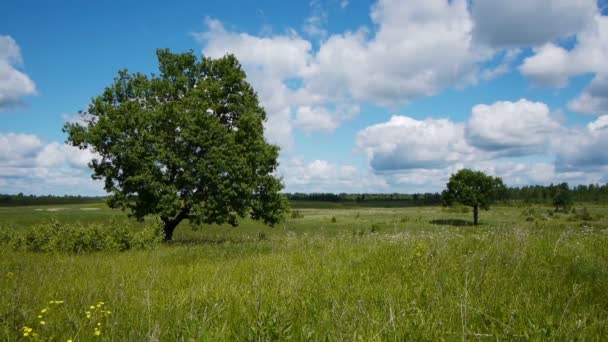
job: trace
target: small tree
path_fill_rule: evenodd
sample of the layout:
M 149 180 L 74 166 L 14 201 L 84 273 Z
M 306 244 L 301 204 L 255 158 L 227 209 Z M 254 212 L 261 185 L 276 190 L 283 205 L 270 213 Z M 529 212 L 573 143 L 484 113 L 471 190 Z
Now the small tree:
M 491 204 L 505 192 L 506 188 L 500 178 L 486 175 L 482 172 L 463 169 L 451 176 L 447 185 L 447 189 L 442 192 L 442 205 L 447 206 L 457 203 L 473 207 L 473 212 L 474 224 L 478 225 L 478 212 L 480 208 L 484 210 L 489 210 Z
M 238 224 L 238 219 L 249 216 L 271 225 L 278 222 L 287 207 L 287 202 L 279 192 L 282 188 L 281 182 L 273 176 L 277 168 L 278 147 L 267 143 L 263 134 L 263 124 L 267 117 L 236 58 L 232 54 L 218 59 L 203 58 L 199 61 L 193 53 L 174 54 L 167 50 L 157 50 L 160 75 L 129 74 L 126 70 L 120 71 L 117 78 L 100 96 L 93 98 L 85 116 L 87 124 L 68 123 L 64 127 L 69 143 L 82 149 L 90 148 L 100 156 L 89 163 L 94 179 L 104 180 L 105 190 L 109 192 L 108 203 L 110 207 L 128 210 L 131 217 L 141 220 L 147 215 L 158 215 L 164 224 L 165 240 L 171 240 L 175 229 L 182 220 L 188 219 L 195 224 L 229 223 L 234 226 Z
M 558 187 L 552 202 L 556 212 L 561 208 L 563 211 L 567 211 L 572 204 L 571 192 L 570 191 L 567 183 L 561 183 Z

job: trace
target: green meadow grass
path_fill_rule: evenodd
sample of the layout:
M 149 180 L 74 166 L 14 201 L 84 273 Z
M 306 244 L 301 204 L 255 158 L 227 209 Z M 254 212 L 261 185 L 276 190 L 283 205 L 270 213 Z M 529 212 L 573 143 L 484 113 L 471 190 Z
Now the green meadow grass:
M 176 229 L 175 243 L 147 251 L 101 252 L 82 255 L 22 252 L 3 245 L 0 254 L 0 341 L 20 341 L 36 333 L 39 340 L 169 341 L 232 340 L 464 340 L 606 340 L 608 336 L 608 218 L 608 207 L 589 207 L 586 220 L 574 214 L 554 214 L 548 207 L 499 207 L 480 214 L 481 226 L 470 226 L 472 213 L 453 213 L 437 207 L 401 208 L 300 209 L 301 216 L 273 228 L 249 221 L 236 228 L 221 226 L 200 227 L 194 231 L 186 222 Z M 24 231 L 41 222 L 62 221 L 89 223 L 127 221 L 124 214 L 98 205 L 99 210 L 79 210 L 88 204 L 51 212 L 32 207 L 0 208 L 0 227 Z M 32 329 L 24 338 L 23 326 Z M 63 304 L 48 303 L 59 299 Z

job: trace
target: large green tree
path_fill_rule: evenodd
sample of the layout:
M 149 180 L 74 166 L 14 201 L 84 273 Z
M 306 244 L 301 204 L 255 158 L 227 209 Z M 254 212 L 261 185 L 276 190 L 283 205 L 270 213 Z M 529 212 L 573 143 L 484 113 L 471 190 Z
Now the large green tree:
M 232 54 L 218 59 L 198 58 L 192 52 L 176 54 L 164 49 L 157 51 L 160 75 L 146 75 L 122 70 L 101 95 L 93 98 L 84 116 L 87 124 L 69 123 L 64 126 L 69 143 L 82 149 L 91 149 L 100 156 L 90 163 L 94 179 L 104 180 L 110 207 L 127 210 L 130 216 L 140 220 L 149 215 L 158 215 L 164 224 L 165 240 L 171 240 L 176 226 L 186 218 L 194 224 L 229 223 L 236 227 L 240 218 L 248 216 L 271 225 L 278 223 L 287 207 L 287 201 L 279 192 L 283 186 L 275 176 L 279 148 L 265 141 L 263 130 L 266 114 L 238 61 Z
M 491 204 L 503 194 L 507 190 L 501 178 L 489 176 L 480 171 L 473 171 L 469 169 L 460 169 L 457 173 L 452 174 L 447 185 L 447 189 L 442 192 L 442 202 L 444 206 L 451 205 L 455 203 L 459 203 L 464 205 L 473 207 L 474 223 L 476 226 L 478 223 L 478 217 L 479 209 L 489 210 Z

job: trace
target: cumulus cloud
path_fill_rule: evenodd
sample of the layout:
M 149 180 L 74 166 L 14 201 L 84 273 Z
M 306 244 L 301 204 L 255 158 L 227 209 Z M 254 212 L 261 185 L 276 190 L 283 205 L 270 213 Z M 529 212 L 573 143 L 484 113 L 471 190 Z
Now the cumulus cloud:
M 344 121 L 352 118 L 359 113 L 359 106 L 347 106 L 343 105 L 333 110 L 330 110 L 322 106 L 316 107 L 306 106 L 302 106 L 297 109 L 296 116 L 296 125 L 307 132 L 321 131 L 332 132 Z
M 309 132 L 334 130 L 343 122 L 341 114 L 330 109 L 340 103 L 369 104 L 393 107 L 421 97 L 432 96 L 447 88 L 474 84 L 480 80 L 489 80 L 509 72 L 515 67 L 524 48 L 533 47 L 535 51 L 518 68 L 535 82 L 556 86 L 564 86 L 570 76 L 590 72 L 599 72 L 606 69 L 607 51 L 606 44 L 608 33 L 606 17 L 602 17 L 594 1 L 564 0 L 551 1 L 537 0 L 511 2 L 483 0 L 472 1 L 460 0 L 447 1 L 377 0 L 369 13 L 374 26 L 364 26 L 340 33 L 328 34 L 322 29 L 328 18 L 320 1 L 314 0 L 310 2 L 311 12 L 303 29 L 310 36 L 324 36 L 323 40 L 315 44 L 291 30 L 279 35 L 257 36 L 227 30 L 219 20 L 207 19 L 205 30 L 194 35 L 203 45 L 203 53 L 214 58 L 232 52 L 242 61 L 269 114 L 268 138 L 284 147 L 293 146 L 292 131 L 296 126 Z M 574 48 L 568 49 L 560 45 L 564 38 L 576 37 Z
M 388 190 L 388 185 L 384 179 L 368 172 L 362 172 L 353 165 L 342 165 L 323 160 L 316 160 L 307 163 L 298 158 L 292 158 L 281 162 L 279 173 L 286 185 L 286 191 L 291 192 L 341 192 L 345 191 L 354 192 L 384 192 Z
M 471 9 L 474 24 L 473 36 L 476 41 L 497 48 L 506 48 L 536 46 L 560 38 L 574 35 L 586 28 L 589 21 L 593 20 L 593 16 L 597 11 L 596 2 L 589 0 L 550 0 L 503 1 L 487 0 L 476 0 L 472 2 Z
M 32 194 L 94 194 L 99 195 L 103 194 L 102 184 L 91 179 L 91 172 L 86 165 L 96 156 L 91 152 L 55 142 L 47 143 L 42 142 L 40 138 L 34 135 L 9 133 L 5 134 L 0 134 L 0 183 L 3 192 L 16 193 L 20 192 Z
M 599 115 L 604 114 L 608 114 L 608 74 L 597 74 L 579 96 L 568 103 L 568 108 L 573 111 L 581 113 Z
M 444 167 L 450 164 L 469 159 L 475 156 L 474 150 L 467 144 L 464 134 L 464 124 L 452 122 L 446 119 L 432 119 L 418 120 L 405 116 L 393 116 L 388 122 L 372 125 L 358 132 L 356 140 L 357 147 L 367 155 L 374 170 L 381 171 L 390 171 L 408 169 L 431 169 Z
M 566 128 L 558 122 L 546 104 L 523 99 L 516 102 L 500 101 L 489 105 L 481 104 L 473 107 L 471 119 L 464 123 L 453 122 L 447 119 L 432 119 L 418 120 L 404 116 L 394 116 L 387 122 L 372 125 L 358 132 L 356 141 L 358 149 L 366 155 L 373 172 L 384 179 L 392 188 L 410 191 L 436 191 L 442 188 L 451 174 L 462 168 L 476 169 L 503 178 L 507 184 L 517 186 L 565 181 L 575 184 L 605 181 L 608 170 L 608 115 L 602 116 L 585 127 Z M 542 153 L 541 161 L 531 161 L 529 156 Z M 555 160 L 542 160 L 555 155 Z
M 13 108 L 21 104 L 21 98 L 24 96 L 33 95 L 37 92 L 34 82 L 24 73 L 17 69 L 23 65 L 20 49 L 14 39 L 10 36 L 6 36 L 0 35 L 0 111 L 5 111 Z
M 549 42 L 535 49 L 533 55 L 525 59 L 519 70 L 533 81 L 539 84 L 557 87 L 562 87 L 566 86 L 570 77 L 587 73 L 608 73 L 608 64 L 604 61 L 608 60 L 608 17 L 598 15 L 594 16 L 585 29 L 576 35 L 576 44 L 572 49 L 568 49 L 553 42 Z
M 545 152 L 552 139 L 560 130 L 561 126 L 551 115 L 550 109 L 546 104 L 539 102 L 533 102 L 522 99 L 516 102 L 500 101 L 490 105 L 480 104 L 473 107 L 471 116 L 467 124 L 466 134 L 468 142 L 479 149 L 505 156 L 520 156 Z
M 227 30 L 219 20 L 206 19 L 206 30 L 194 35 L 203 46 L 203 54 L 212 57 L 219 57 L 227 53 L 234 53 L 243 64 L 254 87 L 258 90 L 262 104 L 268 110 L 270 122 L 277 115 L 284 118 L 288 111 L 292 117 L 281 122 L 292 129 L 294 124 L 308 131 L 328 131 L 337 128 L 345 115 L 329 108 L 338 108 L 341 103 L 357 104 L 363 102 L 389 106 L 399 105 L 414 99 L 436 94 L 444 88 L 476 82 L 479 62 L 492 56 L 492 52 L 473 48 L 471 41 L 472 22 L 465 0 L 446 1 L 442 0 L 417 1 L 381 0 L 373 6 L 370 14 L 375 28 L 361 27 L 357 30 L 330 35 L 313 50 L 313 44 L 293 31 L 274 36 L 256 36 Z M 284 146 L 290 143 L 276 138 L 282 135 L 270 128 L 268 137 Z M 320 3 L 312 0 L 313 13 L 322 13 Z M 310 24 L 324 23 L 323 15 L 315 15 Z M 448 50 L 451 58 L 444 58 Z M 310 35 L 321 33 L 316 29 Z
M 259 37 L 243 33 L 237 33 L 226 30 L 221 22 L 210 18 L 206 19 L 206 31 L 199 33 L 195 33 L 195 38 L 204 45 L 203 54 L 213 58 L 219 58 L 228 53 L 234 54 L 246 69 L 248 78 L 258 93 L 261 103 L 268 115 L 268 121 L 265 128 L 266 137 L 272 142 L 277 144 L 286 149 L 292 148 L 293 144 L 292 129 L 293 125 L 292 114 L 294 106 L 304 103 L 314 103 L 314 99 L 307 98 L 306 95 L 292 89 L 287 84 L 287 80 L 300 78 L 309 63 L 312 46 L 310 42 L 302 38 L 294 32 L 266 37 Z
M 608 115 L 599 116 L 596 121 L 589 123 L 584 129 L 573 129 L 566 135 L 562 136 L 561 142 L 557 147 L 557 152 L 556 165 L 560 171 L 597 171 L 599 170 L 608 171 L 608 133 Z
M 350 96 L 357 101 L 368 101 L 376 104 L 387 105 L 400 104 L 416 98 L 434 95 L 443 89 L 460 83 L 465 84 L 473 81 L 477 63 L 480 59 L 478 52 L 472 49 L 470 35 L 472 24 L 467 8 L 466 1 L 458 0 L 449 2 L 441 0 L 419 1 L 381 0 L 372 8 L 371 17 L 379 29 L 370 33 L 367 28 L 330 36 L 320 47 L 306 77 L 306 86 L 310 91 L 337 96 Z M 445 58 L 445 51 L 449 51 L 450 58 Z
M 37 153 L 43 145 L 39 138 L 35 135 L 7 133 L 9 134 L 0 134 L 0 164 L 6 167 L 13 167 L 30 166 L 32 159 Z

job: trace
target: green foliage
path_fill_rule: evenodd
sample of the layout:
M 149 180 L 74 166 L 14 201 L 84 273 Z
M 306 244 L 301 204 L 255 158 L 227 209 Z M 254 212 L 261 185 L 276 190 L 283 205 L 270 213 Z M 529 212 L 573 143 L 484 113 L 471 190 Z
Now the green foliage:
M 236 226 L 240 218 L 249 216 L 271 225 L 280 222 L 287 207 L 287 201 L 279 192 L 283 186 L 273 175 L 277 168 L 279 148 L 266 142 L 262 128 L 267 116 L 236 58 L 232 54 L 218 59 L 203 58 L 199 61 L 193 53 L 174 54 L 167 50 L 157 50 L 160 75 L 129 74 L 126 70 L 120 71 L 113 84 L 91 102 L 85 116 L 87 124 L 67 123 L 64 127 L 69 143 L 82 149 L 90 148 L 100 156 L 89 164 L 93 171 L 93 178 L 103 180 L 105 190 L 110 194 L 107 201 L 110 207 L 128 210 L 131 216 L 142 221 L 146 215 L 159 215 L 163 221 L 166 238 L 171 241 L 174 228 L 185 218 L 199 224 L 226 223 Z
M 470 211 L 471 211 L 469 207 L 464 205 L 455 204 L 453 205 L 444 207 L 442 210 L 447 213 L 452 213 L 456 214 L 461 213 L 470 213 Z
M 484 210 L 488 210 L 493 202 L 497 200 L 506 189 L 501 179 L 497 177 L 488 176 L 480 171 L 474 171 L 467 169 L 462 169 L 451 176 L 447 185 L 447 189 L 442 192 L 442 204 L 449 206 L 455 203 L 459 203 L 467 206 L 478 207 Z
M 560 209 L 565 212 L 569 209 L 572 204 L 572 196 L 568 188 L 568 184 L 563 182 L 563 187 L 560 188 L 554 196 L 552 202 L 556 212 L 560 210 Z
M 590 213 L 586 207 L 582 207 L 584 208 L 576 209 L 574 208 L 572 209 L 571 220 L 575 220 L 590 221 L 594 220 L 594 218 Z
M 21 234 L 15 233 L 8 238 L 3 238 L 0 242 L 11 245 L 14 249 L 35 252 L 57 252 L 79 254 L 100 251 L 125 251 L 131 249 L 146 249 L 155 247 L 163 240 L 162 231 L 158 225 L 148 225 L 139 231 L 134 231 L 132 227 L 122 224 L 92 224 L 84 226 L 73 224 L 60 223 L 56 222 L 39 224 Z
M 291 210 L 290 215 L 292 219 L 304 218 L 302 217 L 304 217 L 301 211 L 299 210 Z
M 491 204 L 502 196 L 506 192 L 506 188 L 501 178 L 489 176 L 480 171 L 474 171 L 467 169 L 462 169 L 455 174 L 452 174 L 447 185 L 447 189 L 442 192 L 442 204 L 449 207 L 455 203 L 459 203 L 466 206 L 470 206 L 474 208 L 474 223 L 477 224 L 477 214 L 478 208 L 485 210 L 489 210 Z

